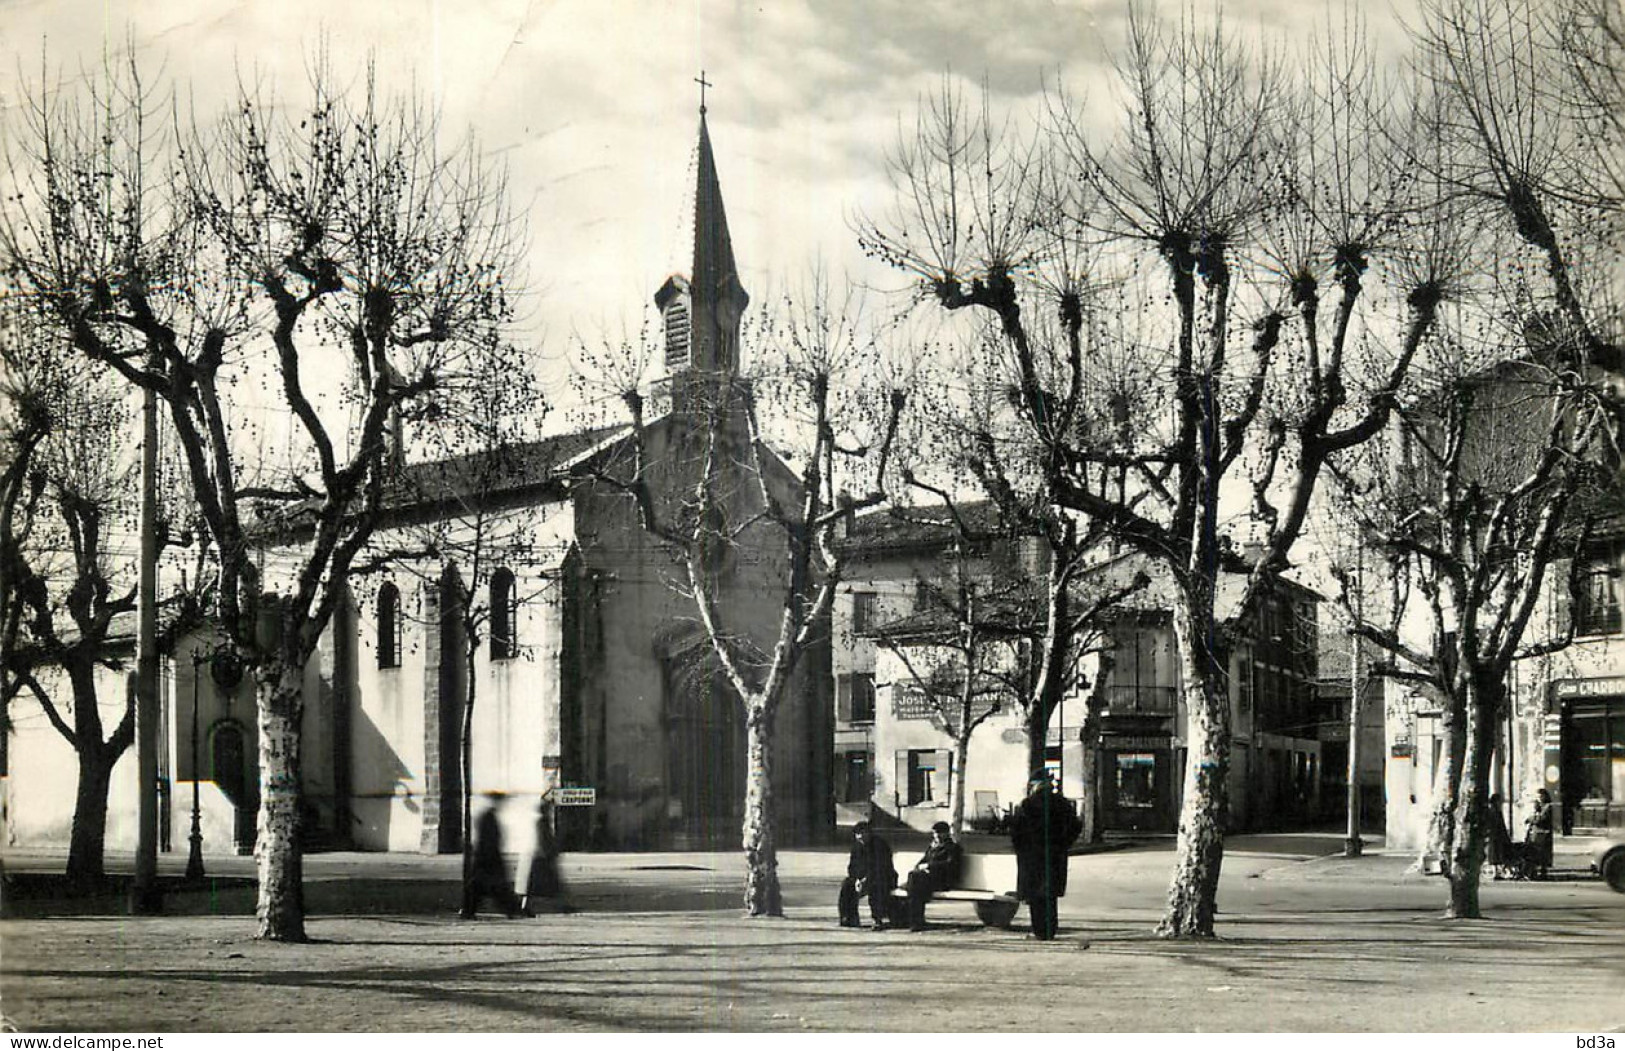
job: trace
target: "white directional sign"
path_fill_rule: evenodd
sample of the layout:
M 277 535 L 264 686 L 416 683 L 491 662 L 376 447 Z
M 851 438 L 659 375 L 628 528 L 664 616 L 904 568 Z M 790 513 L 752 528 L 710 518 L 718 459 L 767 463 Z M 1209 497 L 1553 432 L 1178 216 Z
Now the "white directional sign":
M 558 806 L 593 806 L 596 802 L 596 789 L 592 787 L 577 787 L 573 786 L 553 789 L 552 796 L 553 802 Z

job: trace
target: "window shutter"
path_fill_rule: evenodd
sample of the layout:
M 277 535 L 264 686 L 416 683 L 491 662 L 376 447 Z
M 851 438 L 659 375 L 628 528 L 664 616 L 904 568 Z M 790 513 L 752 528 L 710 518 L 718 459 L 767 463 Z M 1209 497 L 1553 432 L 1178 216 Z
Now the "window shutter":
M 843 675 L 837 678 L 837 717 L 839 721 L 850 722 L 852 717 L 853 676 Z
M 1568 580 L 1568 573 L 1553 573 L 1552 604 L 1551 608 L 1553 634 L 1560 637 L 1569 630 L 1574 616 L 1573 602 Z M 1582 576 L 1577 585 L 1583 589 L 1585 582 Z
M 876 688 L 873 673 L 861 673 L 852 675 L 849 684 L 850 689 L 849 718 L 859 722 L 873 722 L 875 718 L 876 698 Z
M 939 750 L 936 754 L 935 768 L 932 774 L 933 780 L 932 796 L 942 807 L 951 804 L 952 769 L 953 755 L 952 750 Z
M 910 783 L 910 753 L 906 750 L 898 750 L 895 754 L 895 779 L 893 785 L 894 800 L 898 806 L 907 805 L 911 802 L 909 797 Z

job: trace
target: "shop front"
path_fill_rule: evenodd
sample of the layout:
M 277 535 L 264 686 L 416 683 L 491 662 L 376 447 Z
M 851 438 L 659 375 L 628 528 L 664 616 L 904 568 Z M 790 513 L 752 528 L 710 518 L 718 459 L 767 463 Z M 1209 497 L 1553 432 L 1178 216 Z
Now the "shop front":
M 1599 678 L 1560 680 L 1552 684 L 1552 697 L 1545 724 L 1545 783 L 1560 806 L 1564 831 L 1591 832 L 1625 827 L 1625 675 Z
M 1109 831 L 1166 833 L 1174 831 L 1176 824 L 1174 780 L 1178 774 L 1168 734 L 1107 734 L 1102 737 L 1100 754 L 1102 827 Z

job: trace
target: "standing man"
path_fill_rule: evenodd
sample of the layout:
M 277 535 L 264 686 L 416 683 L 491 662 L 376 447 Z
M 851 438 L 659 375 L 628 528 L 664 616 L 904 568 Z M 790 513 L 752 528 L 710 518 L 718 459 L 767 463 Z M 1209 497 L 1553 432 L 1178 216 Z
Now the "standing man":
M 926 902 L 934 892 L 952 888 L 960 873 L 963 855 L 961 845 L 952 839 L 950 825 L 940 821 L 932 825 L 932 839 L 921 859 L 909 874 L 907 882 L 909 927 L 912 932 L 925 930 L 924 910 Z
M 867 895 L 874 929 L 882 929 L 886 924 L 890 898 L 897 881 L 892 851 L 888 843 L 872 833 L 869 821 L 860 821 L 853 827 L 854 843 L 849 856 L 847 875 L 841 886 L 838 905 L 840 926 L 859 928 L 858 899 Z
M 1042 940 L 1054 940 L 1058 927 L 1058 898 L 1065 894 L 1068 869 L 1068 849 L 1081 833 L 1082 823 L 1071 804 L 1052 783 L 1047 770 L 1039 769 L 1030 778 L 1028 795 L 1017 808 L 1011 819 L 1011 837 L 1018 864 L 1018 894 L 1028 903 L 1033 937 Z

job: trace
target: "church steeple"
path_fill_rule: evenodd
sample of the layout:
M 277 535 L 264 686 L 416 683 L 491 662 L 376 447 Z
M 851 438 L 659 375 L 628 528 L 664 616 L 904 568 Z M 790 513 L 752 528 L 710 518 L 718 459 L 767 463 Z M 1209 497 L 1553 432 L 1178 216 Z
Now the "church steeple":
M 739 279 L 706 118 L 703 90 L 708 85 L 702 73 L 697 175 L 693 206 L 693 250 L 690 274 L 686 280 L 679 276 L 670 277 L 656 294 L 655 302 L 665 321 L 667 372 L 696 371 L 734 373 L 739 365 L 740 318 L 750 299 Z

